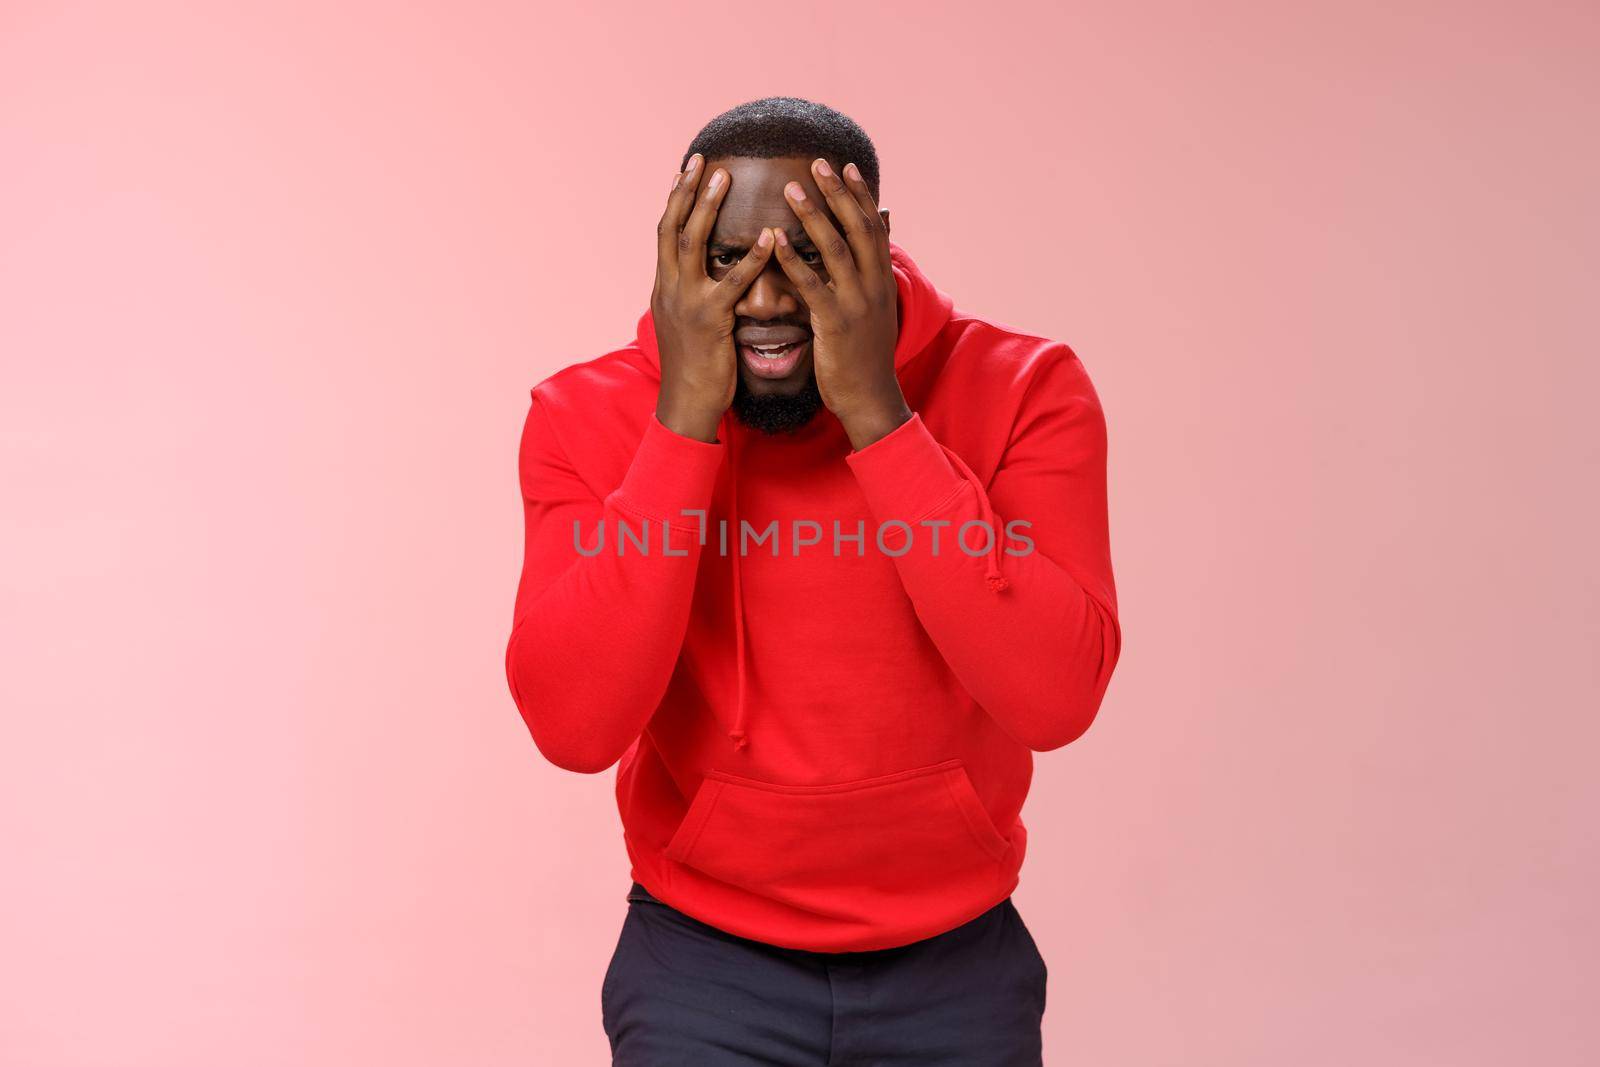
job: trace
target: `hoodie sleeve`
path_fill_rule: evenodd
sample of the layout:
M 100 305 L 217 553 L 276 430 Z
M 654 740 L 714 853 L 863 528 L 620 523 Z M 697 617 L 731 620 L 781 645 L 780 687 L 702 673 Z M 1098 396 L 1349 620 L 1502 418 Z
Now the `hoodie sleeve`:
M 525 524 L 525 552 L 505 661 L 510 690 L 537 747 L 550 762 L 576 772 L 597 773 L 614 764 L 640 734 L 666 692 L 686 632 L 700 555 L 700 520 L 682 510 L 707 510 L 725 446 L 697 441 L 669 430 L 652 414 L 621 486 L 601 500 L 570 463 L 535 390 L 521 439 L 519 469 Z M 618 540 L 623 526 L 635 537 L 648 536 L 648 551 L 640 551 L 631 539 L 619 554 Z M 594 550 L 603 529 L 603 548 Z
M 918 415 L 847 459 L 879 525 L 898 519 L 914 527 L 910 550 L 895 559 L 901 581 L 926 631 L 963 687 L 1013 737 L 1037 752 L 1058 748 L 1078 738 L 1093 721 L 1120 653 L 1121 637 L 1109 548 L 1106 480 L 1107 434 L 1102 408 L 1082 364 L 1064 345 L 1057 344 L 1029 383 L 1005 451 L 987 488 L 973 480 L 958 456 L 955 464 Z M 1004 551 L 996 556 L 970 554 L 954 542 L 966 523 L 987 523 Z M 965 531 L 970 553 L 984 547 L 984 527 L 975 525 Z

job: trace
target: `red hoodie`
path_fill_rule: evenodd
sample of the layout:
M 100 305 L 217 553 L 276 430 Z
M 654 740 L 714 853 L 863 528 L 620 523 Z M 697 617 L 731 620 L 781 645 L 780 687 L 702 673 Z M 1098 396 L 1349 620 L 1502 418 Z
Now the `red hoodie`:
M 825 410 L 794 435 L 764 435 L 725 415 L 715 444 L 671 432 L 654 415 L 660 373 L 652 319 L 646 312 L 630 345 L 554 374 L 534 388 L 519 452 L 527 543 L 506 661 L 510 690 L 540 752 L 561 768 L 597 773 L 620 761 L 615 787 L 633 878 L 670 906 L 731 933 L 789 947 L 838 952 L 896 946 L 952 929 L 1004 899 L 1017 886 L 1027 835 L 1019 815 L 1032 777 L 1032 754 L 1074 741 L 1093 721 L 1121 649 L 1108 537 L 1105 418 L 1085 368 L 1069 347 L 958 313 L 897 245 L 891 248 L 901 318 L 894 365 L 913 418 L 867 448 L 853 452 L 840 422 Z

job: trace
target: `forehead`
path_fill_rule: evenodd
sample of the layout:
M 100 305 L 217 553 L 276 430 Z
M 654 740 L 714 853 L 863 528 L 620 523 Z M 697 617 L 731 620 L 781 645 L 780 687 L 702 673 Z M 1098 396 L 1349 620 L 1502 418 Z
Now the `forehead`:
M 730 184 L 713 228 L 712 240 L 742 247 L 750 246 L 765 226 L 784 229 L 793 238 L 804 237 L 804 231 L 782 192 L 789 181 L 796 181 L 802 186 L 808 200 L 822 207 L 830 222 L 834 220 L 810 172 L 811 157 L 767 159 L 732 157 L 707 160 L 707 174 L 720 167 L 729 172 Z

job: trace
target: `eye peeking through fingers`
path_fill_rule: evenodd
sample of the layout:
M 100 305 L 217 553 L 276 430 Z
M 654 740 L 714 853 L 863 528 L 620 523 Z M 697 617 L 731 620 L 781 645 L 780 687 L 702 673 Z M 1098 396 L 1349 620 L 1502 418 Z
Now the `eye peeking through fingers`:
M 726 271 L 736 265 L 743 257 L 741 253 L 725 250 L 715 250 L 708 254 L 708 269 Z

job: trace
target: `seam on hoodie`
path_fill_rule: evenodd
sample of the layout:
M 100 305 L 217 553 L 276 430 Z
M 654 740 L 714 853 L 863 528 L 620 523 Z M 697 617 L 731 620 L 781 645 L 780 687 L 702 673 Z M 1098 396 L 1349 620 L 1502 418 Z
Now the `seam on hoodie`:
M 651 523 L 663 523 L 675 530 L 696 535 L 700 534 L 700 529 L 698 525 L 683 526 L 672 520 L 651 514 L 629 502 L 615 491 L 608 499 L 609 503 L 616 508 Z
M 947 790 L 963 822 L 983 852 L 997 862 L 1002 859 L 1009 844 L 997 850 L 995 840 L 974 822 L 978 813 L 970 811 L 956 782 L 952 780 L 952 775 L 947 774 L 943 776 Z M 990 821 L 987 829 L 996 837 L 1001 837 Z M 989 818 L 985 811 L 984 817 L 987 822 Z
M 1052 370 L 1052 364 L 1044 363 L 1033 371 L 1019 396 L 1008 427 L 1005 443 L 996 462 L 996 475 L 1004 468 L 1010 452 L 1017 440 L 1016 435 L 1017 425 L 1022 413 L 1027 407 L 1041 379 Z M 1076 352 L 1063 342 L 1049 341 L 1050 345 L 1058 346 L 1063 349 L 1062 361 L 1068 363 L 1077 359 Z M 1074 394 L 1072 399 L 1077 399 L 1080 394 Z
M 956 758 L 931 765 L 839 783 L 809 784 L 797 784 L 766 782 L 717 770 L 708 771 L 706 776 L 715 778 L 724 782 L 761 791 L 786 795 L 828 795 L 876 788 L 946 772 L 961 764 L 960 758 Z
M 982 490 L 967 479 L 958 471 L 953 471 L 959 483 L 939 503 L 918 515 L 915 519 L 911 520 L 912 524 L 920 523 L 924 519 L 943 510 L 957 498 L 966 487 L 972 486 L 975 492 L 982 492 Z
M 718 783 L 713 779 L 713 787 L 715 791 L 707 801 L 704 812 L 699 818 L 699 824 L 694 828 L 691 838 L 686 842 L 682 853 L 683 859 L 679 861 L 686 864 L 691 860 L 706 829 L 711 822 L 712 816 L 718 803 L 723 797 L 725 790 L 722 783 Z
M 551 417 L 547 401 L 539 395 L 537 386 L 529 392 L 547 426 L 551 438 L 555 443 L 561 457 L 598 503 L 603 503 L 603 496 L 573 460 L 557 429 L 555 419 Z

